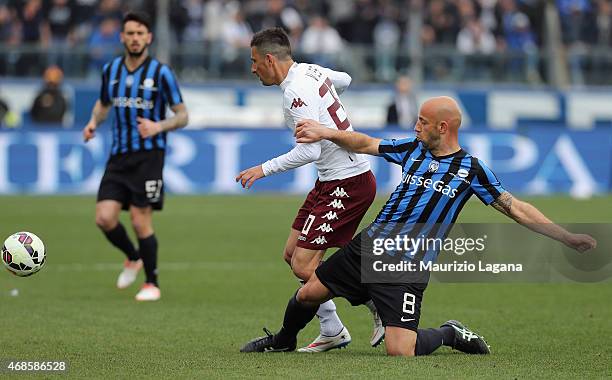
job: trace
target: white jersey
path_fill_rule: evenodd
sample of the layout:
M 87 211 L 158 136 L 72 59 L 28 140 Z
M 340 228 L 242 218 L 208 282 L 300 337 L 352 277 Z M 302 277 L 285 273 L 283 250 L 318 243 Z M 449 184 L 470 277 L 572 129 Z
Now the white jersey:
M 291 130 L 295 130 L 297 122 L 304 119 L 312 119 L 329 128 L 344 130 L 353 130 L 338 94 L 343 92 L 351 82 L 351 78 L 348 74 L 331 70 L 314 64 L 294 63 L 285 79 L 280 85 L 284 92 L 283 101 L 283 110 L 286 123 Z M 283 155 L 266 162 L 262 166 L 265 175 L 285 171 L 314 161 L 318 170 L 319 180 L 324 181 L 343 179 L 362 174 L 370 169 L 369 162 L 362 155 L 350 152 L 327 140 L 323 140 L 315 143 L 305 144 L 297 144 L 293 150 Z

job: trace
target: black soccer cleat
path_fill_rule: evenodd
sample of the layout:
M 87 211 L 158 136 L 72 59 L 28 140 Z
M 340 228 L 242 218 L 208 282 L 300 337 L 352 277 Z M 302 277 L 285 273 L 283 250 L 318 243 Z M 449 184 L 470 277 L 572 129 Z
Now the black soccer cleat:
M 449 320 L 440 327 L 453 327 L 455 334 L 454 340 L 451 346 L 452 348 L 468 354 L 490 354 L 490 347 L 482 336 L 477 335 L 476 333 L 470 330 L 460 322 L 455 320 Z
M 241 348 L 240 352 L 246 353 L 255 352 L 290 352 L 296 350 L 297 340 L 295 339 L 287 344 L 283 342 L 280 342 L 277 335 L 270 332 L 267 328 L 263 328 L 263 330 L 266 334 L 266 336 L 253 339 L 247 343 Z

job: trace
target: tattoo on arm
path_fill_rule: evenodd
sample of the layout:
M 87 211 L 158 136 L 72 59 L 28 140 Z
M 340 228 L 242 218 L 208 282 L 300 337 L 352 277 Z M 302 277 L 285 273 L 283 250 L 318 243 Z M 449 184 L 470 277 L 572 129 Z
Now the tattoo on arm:
M 508 216 L 510 216 L 511 209 L 513 198 L 513 196 L 508 192 L 504 192 L 494 200 L 491 205 L 496 209 L 501 212 Z

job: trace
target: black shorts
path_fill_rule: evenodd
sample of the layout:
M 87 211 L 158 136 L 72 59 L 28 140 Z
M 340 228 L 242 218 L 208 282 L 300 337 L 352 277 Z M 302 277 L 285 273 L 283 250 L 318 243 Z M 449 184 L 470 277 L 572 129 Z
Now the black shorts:
M 155 210 L 161 210 L 163 206 L 164 193 L 163 182 L 164 150 L 151 150 L 111 156 L 107 163 L 105 172 L 101 181 L 96 201 L 109 200 L 115 200 L 121 203 L 123 210 L 128 210 L 131 205 L 142 208 L 150 206 Z
M 419 323 L 421 304 L 424 292 L 427 286 L 427 282 L 419 283 L 363 283 L 361 277 L 361 233 L 354 237 L 350 243 L 332 255 L 316 269 L 316 274 L 321 283 L 328 288 L 334 297 L 341 297 L 347 299 L 354 307 L 370 300 L 374 302 L 384 326 L 394 326 L 416 331 Z

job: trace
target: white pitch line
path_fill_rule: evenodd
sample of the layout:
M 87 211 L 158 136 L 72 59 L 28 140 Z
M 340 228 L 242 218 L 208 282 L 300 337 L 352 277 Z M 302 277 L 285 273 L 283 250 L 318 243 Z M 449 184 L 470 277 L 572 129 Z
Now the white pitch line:
M 158 264 L 159 271 L 181 271 L 198 269 L 229 270 L 243 269 L 279 268 L 283 267 L 281 262 L 276 263 L 270 262 L 230 262 L 213 261 L 209 262 L 162 262 Z M 118 263 L 84 263 L 62 264 L 53 264 L 48 262 L 42 270 L 56 272 L 79 272 L 102 271 L 121 271 L 122 265 Z

